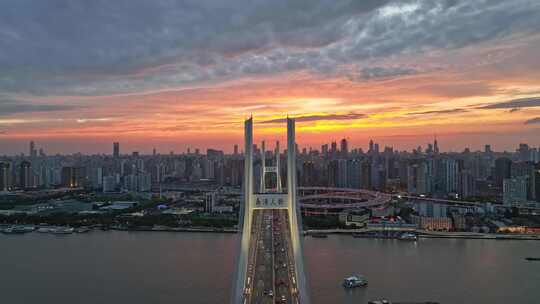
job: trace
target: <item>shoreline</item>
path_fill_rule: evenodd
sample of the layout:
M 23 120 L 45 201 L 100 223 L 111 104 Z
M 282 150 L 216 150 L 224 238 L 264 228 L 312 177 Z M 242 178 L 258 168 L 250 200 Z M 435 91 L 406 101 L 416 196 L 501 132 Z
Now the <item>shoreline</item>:
M 449 239 L 469 239 L 492 240 L 531 240 L 540 241 L 540 235 L 528 235 L 518 234 L 514 235 L 508 234 L 503 234 L 463 232 L 443 232 L 418 230 L 406 231 L 415 233 L 418 237 L 428 239 L 432 238 Z M 171 233 L 175 232 L 186 233 L 218 233 L 235 234 L 240 232 L 235 228 L 220 228 L 198 227 L 186 227 L 176 228 L 161 226 L 156 227 L 139 227 L 135 228 L 111 227 L 106 229 L 95 227 L 88 227 L 90 231 L 78 232 L 76 231 L 72 234 L 82 234 L 94 231 L 114 231 L 137 232 L 167 232 Z M 302 231 L 302 236 L 325 235 L 333 234 L 338 235 L 349 235 L 358 238 L 383 239 L 395 239 L 397 238 L 373 237 L 361 234 L 371 231 L 367 229 L 312 229 Z M 36 230 L 21 233 L 7 233 L 0 230 L 0 234 L 10 234 L 41 233 Z
M 540 241 L 540 235 L 506 234 L 483 233 L 463 232 L 444 232 L 420 230 L 404 231 L 402 232 L 413 232 L 420 238 L 434 238 L 457 239 L 471 239 L 494 240 L 531 240 Z M 362 229 L 323 229 L 321 230 L 307 230 L 302 232 L 306 236 L 311 236 L 314 234 L 330 234 L 353 235 L 358 238 L 372 238 L 377 239 L 377 237 L 372 237 L 362 236 L 361 234 L 374 230 Z M 392 239 L 390 238 L 378 238 L 381 239 Z

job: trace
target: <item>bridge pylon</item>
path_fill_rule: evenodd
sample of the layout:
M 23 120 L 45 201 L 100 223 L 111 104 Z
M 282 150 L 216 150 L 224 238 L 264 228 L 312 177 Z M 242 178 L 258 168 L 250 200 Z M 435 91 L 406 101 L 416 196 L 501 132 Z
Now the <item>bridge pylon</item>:
M 258 192 L 254 192 L 253 163 L 253 117 L 245 121 L 244 125 L 245 131 L 245 146 L 243 196 L 243 207 L 241 205 L 239 227 L 241 234 L 239 255 L 237 259 L 237 271 L 232 298 L 232 304 L 245 304 L 250 303 L 251 295 L 255 287 L 253 273 L 258 271 L 251 261 L 255 248 L 249 248 L 258 246 L 259 242 L 253 241 L 257 234 L 253 232 L 254 217 L 255 212 L 269 210 L 280 210 L 285 213 L 288 220 L 284 220 L 287 229 L 284 233 L 288 242 L 287 253 L 288 263 L 283 263 L 292 265 L 287 270 L 291 284 L 287 285 L 290 290 L 292 297 L 287 303 L 304 304 L 310 303 L 304 267 L 301 239 L 301 215 L 297 195 L 296 158 L 295 125 L 295 120 L 287 117 L 287 192 L 283 191 L 280 178 L 279 161 L 280 155 L 278 142 L 275 149 L 276 157 L 276 163 L 274 167 L 266 167 L 265 156 L 266 144 L 262 144 L 262 163 L 261 180 L 258 186 Z M 277 183 L 275 191 L 267 191 L 264 177 L 266 172 L 277 172 Z M 271 270 L 280 268 L 274 264 L 270 265 Z M 271 285 L 276 282 L 266 282 Z M 285 251 L 285 247 L 280 250 Z

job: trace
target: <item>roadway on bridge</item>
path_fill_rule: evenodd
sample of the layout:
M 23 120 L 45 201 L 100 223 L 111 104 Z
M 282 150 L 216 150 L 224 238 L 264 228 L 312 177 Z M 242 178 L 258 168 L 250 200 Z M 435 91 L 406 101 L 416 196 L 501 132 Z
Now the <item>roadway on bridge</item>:
M 278 303 L 297 304 L 296 291 L 296 283 L 290 235 L 287 213 L 285 210 L 257 210 L 254 215 L 254 219 L 252 227 L 252 239 L 250 249 L 246 287 L 248 294 L 246 298 L 246 303 L 269 304 Z

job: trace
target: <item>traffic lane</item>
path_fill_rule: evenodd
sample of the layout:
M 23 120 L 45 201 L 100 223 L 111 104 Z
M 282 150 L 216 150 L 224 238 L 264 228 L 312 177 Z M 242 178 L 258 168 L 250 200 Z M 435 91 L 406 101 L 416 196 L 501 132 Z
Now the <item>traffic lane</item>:
M 272 256 L 271 251 L 272 245 L 271 222 L 271 218 L 267 212 L 263 212 L 262 220 L 262 224 L 259 229 L 260 229 L 259 233 L 261 236 L 261 242 L 258 243 L 257 266 L 256 279 L 257 277 L 257 290 L 254 297 L 251 302 L 254 303 L 260 303 L 267 304 L 273 303 L 273 273 Z
M 257 294 L 260 289 L 260 283 L 257 275 L 258 271 L 257 267 L 260 266 L 256 263 L 257 257 L 259 244 L 261 241 L 261 236 L 262 214 L 257 211 L 254 214 L 254 219 L 252 225 L 252 241 L 250 244 L 250 259 L 248 269 L 252 269 L 253 273 L 252 272 L 250 283 L 252 285 L 247 287 L 252 289 L 248 298 L 249 303 L 255 303 L 254 299 L 260 296 Z
M 276 275 L 276 282 L 275 282 L 278 294 L 276 301 L 278 303 L 292 303 L 292 296 L 290 288 L 290 271 L 289 266 L 291 263 L 286 248 L 288 247 L 287 236 L 289 233 L 288 225 L 284 225 L 286 214 L 285 212 L 280 212 L 274 223 L 276 228 L 275 233 L 275 244 L 274 242 L 275 249 L 276 263 L 275 267 Z

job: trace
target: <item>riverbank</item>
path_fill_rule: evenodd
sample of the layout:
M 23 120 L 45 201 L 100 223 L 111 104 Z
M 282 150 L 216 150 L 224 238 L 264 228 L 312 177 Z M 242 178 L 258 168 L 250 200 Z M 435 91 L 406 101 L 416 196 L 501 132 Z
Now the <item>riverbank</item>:
M 62 230 L 62 234 L 83 233 L 87 233 L 91 231 L 118 231 L 141 232 L 187 232 L 210 233 L 236 233 L 239 231 L 234 228 L 224 228 L 202 227 L 178 227 L 156 226 L 122 227 L 124 226 L 86 226 L 73 229 L 65 226 L 44 226 L 22 225 L 8 225 L 4 226 L 0 226 L 0 233 L 5 234 L 47 233 L 55 234 L 57 231 Z
M 495 234 L 464 232 L 445 232 L 421 230 L 418 229 L 405 232 L 415 233 L 418 238 L 433 238 L 456 239 L 472 239 L 495 240 L 535 240 L 540 241 L 540 235 L 508 234 Z M 213 233 L 223 233 L 232 234 L 240 232 L 235 228 L 192 227 L 144 226 L 134 227 L 110 226 L 112 227 L 86 227 L 82 230 L 75 229 L 72 233 L 85 233 L 93 230 L 108 231 L 106 230 L 137 232 L 182 232 Z M 367 234 L 375 230 L 365 229 L 326 229 L 316 230 L 312 229 L 303 231 L 303 236 L 313 236 L 318 237 L 329 234 L 351 235 L 357 238 L 394 238 L 392 237 L 379 237 Z M 10 230 L 13 226 L 0 226 L 0 232 L 6 234 L 19 234 L 35 232 L 40 232 L 40 226 L 20 225 L 20 229 L 15 233 Z M 395 234 L 400 232 L 392 231 Z
M 473 239 L 496 240 L 535 240 L 540 241 L 540 235 L 520 234 L 496 234 L 484 233 L 462 232 L 449 232 L 431 231 L 416 229 L 414 230 L 402 231 L 414 233 L 420 238 L 435 238 L 458 239 Z M 303 232 L 306 235 L 313 236 L 311 235 L 332 234 L 353 235 L 360 238 L 369 233 L 376 230 L 367 229 L 363 229 L 337 229 L 315 230 L 307 230 Z M 370 238 L 374 238 L 371 235 Z

